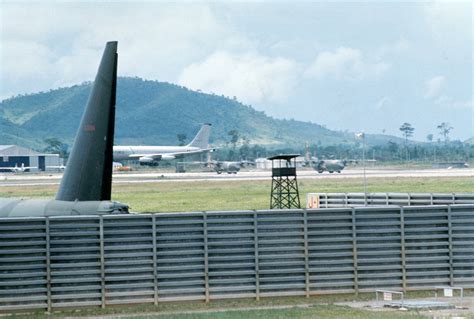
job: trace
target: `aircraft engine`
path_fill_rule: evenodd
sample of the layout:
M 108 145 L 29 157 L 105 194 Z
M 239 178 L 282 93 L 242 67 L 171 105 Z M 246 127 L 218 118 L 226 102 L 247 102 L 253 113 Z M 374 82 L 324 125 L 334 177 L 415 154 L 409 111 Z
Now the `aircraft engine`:
M 176 158 L 174 155 L 162 155 L 161 159 L 164 160 L 172 160 Z
M 150 157 L 142 156 L 144 157 L 140 157 L 139 160 L 140 163 L 150 163 L 154 162 L 154 159 Z

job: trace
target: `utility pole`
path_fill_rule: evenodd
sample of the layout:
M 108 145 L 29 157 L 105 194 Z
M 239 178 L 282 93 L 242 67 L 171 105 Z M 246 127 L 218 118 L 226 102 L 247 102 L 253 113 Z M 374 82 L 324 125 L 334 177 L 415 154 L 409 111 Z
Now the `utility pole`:
M 358 132 L 360 133 L 356 133 L 356 138 L 361 139 L 362 141 L 362 152 L 363 172 L 364 188 L 365 200 L 365 204 L 367 207 L 367 185 L 366 172 L 365 153 L 365 133 L 363 132 Z

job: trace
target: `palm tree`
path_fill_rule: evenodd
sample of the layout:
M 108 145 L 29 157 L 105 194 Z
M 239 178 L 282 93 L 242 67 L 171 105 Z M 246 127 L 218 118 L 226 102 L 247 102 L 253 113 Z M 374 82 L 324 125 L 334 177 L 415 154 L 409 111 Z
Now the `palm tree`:
M 442 122 L 441 124 L 436 127 L 440 130 L 440 133 L 438 133 L 444 137 L 445 144 L 446 143 L 447 143 L 449 139 L 449 134 L 453 127 L 451 127 L 449 123 L 445 122 Z
M 401 132 L 402 131 L 405 138 L 405 143 L 407 160 L 407 162 L 409 158 L 408 145 L 408 138 L 412 136 L 415 129 L 412 127 L 410 123 L 405 122 L 405 123 L 401 124 L 403 125 L 399 128 Z

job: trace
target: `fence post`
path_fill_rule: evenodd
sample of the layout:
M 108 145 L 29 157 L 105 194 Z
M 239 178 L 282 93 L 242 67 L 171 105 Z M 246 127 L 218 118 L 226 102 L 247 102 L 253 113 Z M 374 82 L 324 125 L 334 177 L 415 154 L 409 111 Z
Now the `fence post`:
M 154 304 L 157 305 L 158 303 L 158 280 L 157 275 L 158 277 L 157 266 L 157 246 L 156 225 L 156 215 L 152 213 L 152 231 L 153 251 L 153 266 L 154 286 Z
M 354 277 L 354 288 L 356 296 L 357 296 L 359 292 L 358 281 L 358 271 L 357 250 L 357 243 L 356 222 L 356 212 L 354 207 L 353 206 L 351 210 L 352 218 L 352 236 L 353 252 L 352 250 L 353 256 Z
M 207 304 L 210 300 L 209 283 L 208 251 L 208 240 L 207 219 L 207 214 L 204 210 L 204 212 L 202 212 L 203 216 L 203 223 L 204 245 L 204 264 L 205 292 L 205 301 Z
M 448 212 L 447 210 L 448 216 L 448 228 L 449 258 L 449 263 L 450 281 L 450 285 L 454 287 L 454 279 L 453 258 L 453 250 L 452 229 L 452 222 L 451 205 L 447 205 Z
M 308 238 L 308 224 L 307 215 L 307 211 L 305 208 L 304 213 L 304 241 L 305 271 L 305 281 L 306 297 L 308 298 L 310 295 L 310 287 L 309 268 L 309 250 L 308 245 L 309 247 Z
M 259 301 L 260 299 L 260 295 L 259 274 L 259 262 L 258 241 L 258 218 L 257 213 L 258 212 L 254 211 L 254 245 L 255 265 L 255 270 L 256 290 L 256 300 Z
M 51 263 L 50 258 L 51 260 L 50 249 L 50 222 L 49 217 L 45 217 L 45 229 L 46 251 L 46 276 L 47 284 L 46 282 L 47 288 L 47 313 L 51 312 L 52 305 L 51 294 Z
M 105 308 L 106 304 L 105 287 L 105 264 L 104 243 L 104 232 L 103 217 L 101 214 L 99 217 L 99 225 L 100 247 L 100 262 L 101 284 L 101 308 Z
M 407 286 L 406 265 L 406 260 L 405 239 L 405 230 L 404 211 L 404 207 L 400 207 L 400 230 L 401 252 L 402 272 L 402 283 L 403 291 L 406 292 Z

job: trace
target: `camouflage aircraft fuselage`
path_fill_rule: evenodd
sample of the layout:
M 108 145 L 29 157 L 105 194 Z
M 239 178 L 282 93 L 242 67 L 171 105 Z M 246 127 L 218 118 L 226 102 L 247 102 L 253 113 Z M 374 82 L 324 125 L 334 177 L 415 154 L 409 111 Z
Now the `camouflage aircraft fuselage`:
M 346 165 L 346 161 L 342 160 L 322 160 L 314 164 L 314 169 L 320 173 L 324 173 L 322 172 L 327 171 L 330 173 L 337 172 L 339 173 L 344 169 Z

